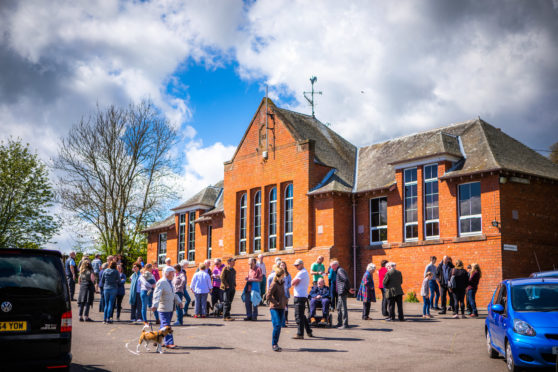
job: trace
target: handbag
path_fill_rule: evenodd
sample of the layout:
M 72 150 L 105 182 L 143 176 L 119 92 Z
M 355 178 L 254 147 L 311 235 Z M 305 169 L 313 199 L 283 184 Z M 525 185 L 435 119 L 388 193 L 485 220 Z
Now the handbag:
M 448 287 L 452 289 L 455 289 L 456 288 L 455 275 L 452 275 L 448 283 Z

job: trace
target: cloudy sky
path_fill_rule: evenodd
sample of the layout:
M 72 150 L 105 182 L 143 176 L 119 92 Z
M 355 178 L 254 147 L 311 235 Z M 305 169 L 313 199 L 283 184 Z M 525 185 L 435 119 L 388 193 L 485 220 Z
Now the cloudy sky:
M 184 159 L 179 184 L 184 198 L 222 177 L 222 162 L 231 156 L 269 84 L 270 96 L 278 105 L 310 114 L 301 92 L 309 89 L 309 77 L 318 76 L 317 117 L 356 145 L 364 145 L 431 128 L 480 117 L 533 148 L 545 150 L 558 139 L 558 0 L 460 1 L 298 1 L 176 0 L 144 1 L 88 0 L 84 1 L 2 0 L 0 4 L 0 140 L 16 136 L 29 143 L 46 162 L 56 155 L 59 140 L 83 116 L 109 104 L 125 105 L 149 97 L 181 132 L 182 140 L 176 154 Z M 72 232 L 66 230 L 58 240 L 66 250 Z

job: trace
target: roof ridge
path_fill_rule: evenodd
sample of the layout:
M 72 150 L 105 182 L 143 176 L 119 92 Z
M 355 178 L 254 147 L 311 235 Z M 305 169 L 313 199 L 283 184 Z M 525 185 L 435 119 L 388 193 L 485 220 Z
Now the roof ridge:
M 479 125 L 481 129 L 481 132 L 489 149 L 489 153 L 492 159 L 498 168 L 503 168 L 501 164 L 499 163 L 494 155 L 494 150 L 485 132 L 485 128 L 484 128 L 483 124 L 488 125 L 495 129 L 497 128 L 487 123 L 483 120 L 479 118 L 475 120 L 475 124 Z
M 417 132 L 403 136 L 390 138 L 383 141 L 360 147 L 361 148 L 366 148 L 371 147 L 377 145 L 381 145 L 391 141 L 400 140 L 422 134 L 428 134 L 431 132 L 435 134 L 434 132 L 440 131 L 440 132 L 446 129 L 469 124 L 474 124 L 477 119 L 471 119 L 463 122 L 455 123 L 442 127 L 434 128 L 419 132 Z M 452 135 L 451 134 L 443 132 L 446 134 Z

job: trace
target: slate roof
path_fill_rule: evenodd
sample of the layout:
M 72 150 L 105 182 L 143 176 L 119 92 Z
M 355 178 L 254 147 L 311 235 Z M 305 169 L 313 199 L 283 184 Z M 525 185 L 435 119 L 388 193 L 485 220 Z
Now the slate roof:
M 218 197 L 223 187 L 223 181 L 219 181 L 217 184 L 209 186 L 203 189 L 196 194 L 185 202 L 180 205 L 170 210 L 179 210 L 198 205 L 204 206 L 212 208 L 214 207 Z
M 274 110 L 297 141 L 311 140 L 314 141 L 315 158 L 316 163 L 322 164 L 335 169 L 335 173 L 331 175 L 330 180 L 319 189 L 311 190 L 311 193 L 317 193 L 331 191 L 351 192 L 354 182 L 354 174 L 356 153 L 357 148 L 318 120 L 309 115 L 298 113 L 277 107 L 271 102 Z
M 172 214 L 164 219 L 164 220 L 156 222 L 151 225 L 142 231 L 143 233 L 156 230 L 164 229 L 166 230 L 171 228 L 174 227 L 175 222 L 175 218 L 174 214 Z
M 558 167 L 548 159 L 509 136 L 481 119 L 477 119 L 395 139 L 365 147 L 359 149 L 357 183 L 354 192 L 360 192 L 383 189 L 395 184 L 395 171 L 394 166 L 402 162 L 440 155 L 450 155 L 461 159 L 441 178 L 449 178 L 489 171 L 497 171 L 504 170 L 558 180 Z M 459 139 L 463 148 L 463 155 L 460 150 Z

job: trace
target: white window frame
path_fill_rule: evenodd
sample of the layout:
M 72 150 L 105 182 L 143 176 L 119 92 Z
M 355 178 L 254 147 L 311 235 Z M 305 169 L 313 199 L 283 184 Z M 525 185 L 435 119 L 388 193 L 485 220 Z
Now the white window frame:
M 157 251 L 158 261 L 157 259 L 158 265 L 162 265 L 165 263 L 167 252 L 167 234 L 166 232 L 164 233 L 158 233 Z M 162 252 L 162 238 L 164 235 L 164 252 Z
M 293 234 L 294 228 L 294 188 L 292 182 L 286 186 L 284 190 L 285 200 L 284 207 L 285 205 L 283 216 L 284 214 L 284 249 L 292 249 L 294 245 L 294 238 Z M 288 213 L 287 205 L 288 201 L 291 201 L 291 232 L 287 232 L 287 217 Z M 287 239 L 288 235 L 292 237 L 293 245 L 287 247 Z M 292 196 L 287 198 L 287 191 L 289 187 L 292 187 Z
M 254 195 L 254 205 L 253 209 L 254 213 L 254 235 L 253 239 L 254 253 L 260 252 L 262 251 L 261 234 L 262 229 L 261 218 L 262 205 L 261 200 L 261 192 L 258 190 Z M 257 230 L 259 230 L 259 235 L 257 236 L 255 235 Z M 259 249 L 256 249 L 257 243 L 259 241 Z M 259 202 L 258 200 L 259 197 Z
M 269 192 L 269 211 L 268 213 L 269 217 L 268 230 L 268 251 L 275 251 L 277 247 L 277 188 L 273 187 Z M 271 248 L 271 242 L 273 238 L 275 242 L 275 247 Z M 275 197 L 272 201 L 271 196 L 273 191 L 275 191 Z M 272 225 L 275 230 L 274 234 L 271 233 Z M 272 216 L 274 216 L 274 221 L 272 224 Z M 272 203 L 275 206 L 272 209 Z
M 246 240 L 247 232 L 247 194 L 243 193 L 239 201 L 239 237 L 238 252 L 241 256 L 247 254 Z M 244 237 L 242 236 L 244 231 Z M 245 249 L 242 251 L 242 247 Z
M 189 262 L 195 262 L 195 211 L 190 211 L 188 214 L 188 237 L 187 254 L 187 258 Z
M 208 225 L 207 228 L 207 259 L 211 259 L 212 249 L 212 225 Z
M 186 227 L 186 222 L 185 213 L 181 213 L 180 215 L 179 213 L 179 224 L 178 239 L 178 243 L 177 262 L 179 262 L 184 259 L 185 255 L 185 249 Z
M 413 242 L 418 241 L 418 171 L 417 167 L 410 167 L 412 168 L 407 168 L 403 170 L 403 197 L 404 205 L 403 212 L 404 232 L 405 242 Z M 407 211 L 406 207 L 407 199 L 405 192 L 405 186 L 411 186 L 413 185 L 417 186 L 417 197 L 416 195 L 417 203 L 417 222 L 406 222 L 406 217 Z M 405 177 L 405 172 L 413 169 L 416 171 L 417 179 L 414 181 L 406 182 Z M 417 226 L 417 238 L 407 238 L 407 226 Z
M 387 243 L 387 240 L 379 241 L 373 241 L 372 238 L 372 232 L 377 230 L 381 230 L 385 229 L 386 231 L 386 238 L 387 236 L 387 231 L 388 225 L 386 224 L 387 225 L 372 226 L 372 206 L 373 200 L 381 199 L 385 199 L 386 201 L 386 219 L 387 217 L 387 197 L 385 196 L 380 196 L 382 197 L 378 197 L 369 199 L 369 214 L 370 224 L 369 222 L 370 230 L 370 235 L 369 239 L 370 241 L 370 245 L 381 245 Z M 377 212 L 380 213 L 380 211 Z
M 459 235 L 464 237 L 469 236 L 475 236 L 482 235 L 483 228 L 482 219 L 482 187 L 479 197 L 481 198 L 480 203 L 481 201 L 481 214 L 470 215 L 466 216 L 461 216 L 460 195 L 460 187 L 464 185 L 479 183 L 479 187 L 482 186 L 480 181 L 473 181 L 471 182 L 463 183 L 457 185 L 457 193 L 458 215 L 458 227 Z M 472 219 L 474 218 L 480 218 L 480 227 L 481 227 L 480 231 L 461 233 L 461 220 Z
M 427 164 L 423 166 L 423 208 L 424 224 L 423 222 L 424 228 L 424 236 L 425 240 L 432 240 L 439 239 L 440 235 L 440 227 L 439 218 L 435 219 L 427 220 L 426 218 L 427 214 L 426 211 L 427 207 L 426 202 L 426 183 L 429 182 L 434 182 L 434 181 L 438 183 L 438 214 L 439 216 L 439 190 L 438 167 L 438 163 L 430 163 L 432 164 Z M 438 235 L 427 236 L 427 229 L 426 227 L 428 223 L 438 223 Z M 426 175 L 425 168 L 435 166 L 436 166 L 436 177 L 427 179 L 425 177 L 425 173 Z

